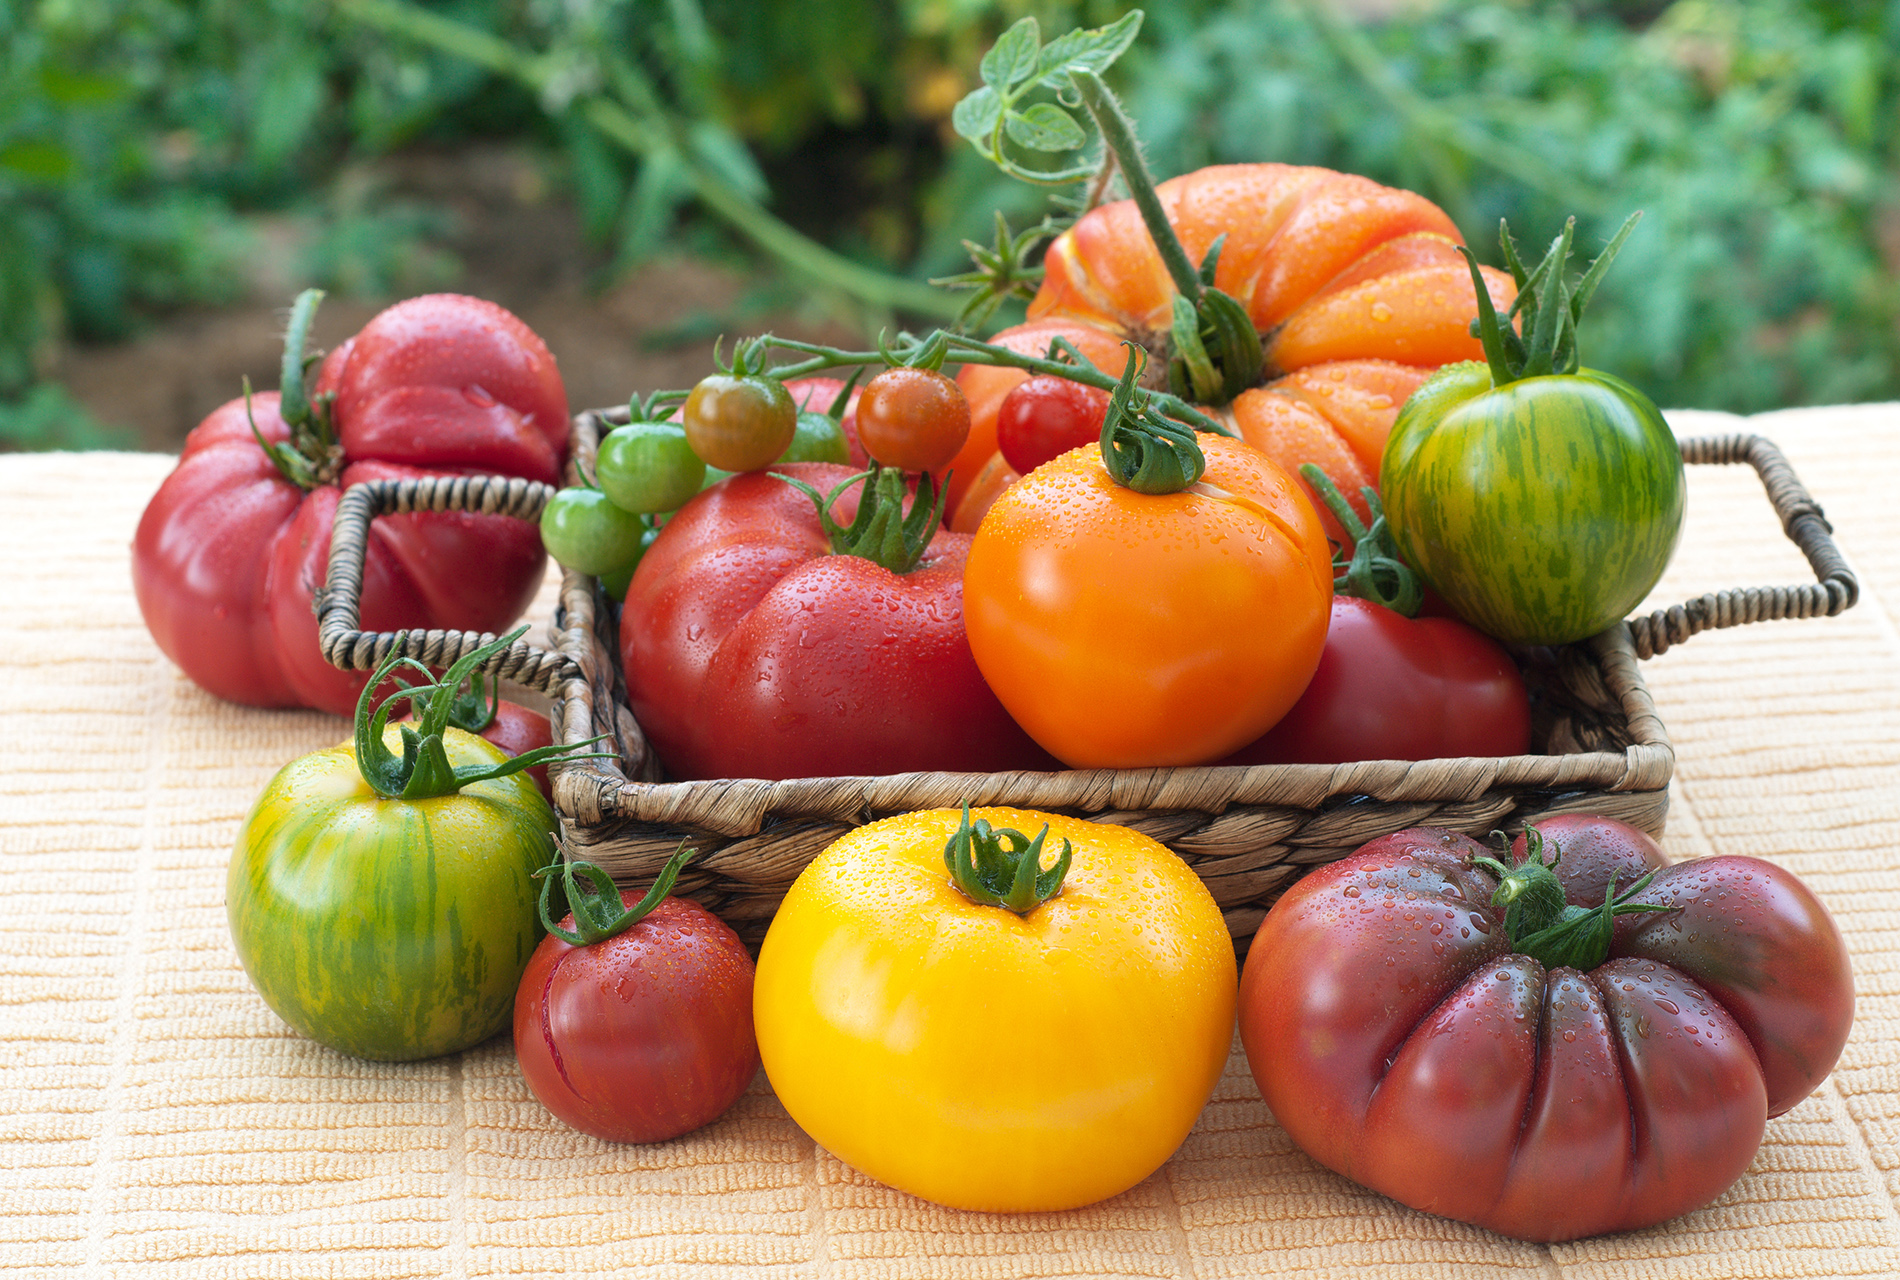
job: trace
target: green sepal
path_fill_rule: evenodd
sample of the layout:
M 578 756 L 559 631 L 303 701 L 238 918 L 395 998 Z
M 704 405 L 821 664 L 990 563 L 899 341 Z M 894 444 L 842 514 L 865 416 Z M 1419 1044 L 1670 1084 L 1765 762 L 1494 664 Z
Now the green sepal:
M 1025 916 L 1058 892 L 1072 862 L 1072 844 L 1065 838 L 1061 852 L 1050 868 L 1041 869 L 1041 855 L 1050 827 L 1046 824 L 1033 840 L 1012 828 L 993 829 L 985 818 L 972 822 L 968 801 L 964 803 L 959 828 L 947 841 L 944 855 L 946 867 L 958 889 L 979 905 L 998 906 Z
M 817 507 L 821 526 L 834 554 L 857 555 L 900 575 L 915 569 L 940 526 L 947 490 L 937 487 L 928 472 L 920 473 L 917 491 L 908 513 L 903 510 L 908 488 L 903 471 L 873 463 L 868 470 L 844 479 L 826 495 L 802 479 L 778 472 L 768 473 L 803 492 Z M 838 525 L 830 510 L 844 493 L 858 483 L 864 486 L 856 515 L 849 527 Z
M 1361 492 L 1375 520 L 1368 529 L 1329 476 L 1315 464 L 1304 463 L 1299 470 L 1354 542 L 1353 556 L 1348 561 L 1342 548 L 1334 547 L 1335 594 L 1368 600 L 1409 618 L 1415 617 L 1423 602 L 1423 590 L 1417 574 L 1401 560 L 1386 520 L 1381 498 L 1374 488 L 1364 485 Z
M 576 946 L 590 945 L 620 934 L 644 918 L 670 894 L 681 870 L 697 851 L 682 844 L 663 867 L 642 899 L 631 907 L 625 905 L 617 886 L 606 872 L 594 864 L 562 858 L 534 872 L 533 878 L 542 881 L 537 906 L 543 928 L 550 934 Z M 550 902 L 558 871 L 567 903 L 576 927 L 573 931 L 563 927 Z M 584 889 L 576 880 L 577 872 L 590 886 Z
M 1175 293 L 1172 304 L 1172 340 L 1174 355 L 1169 367 L 1170 390 L 1177 395 L 1204 403 L 1217 399 L 1223 386 L 1223 378 L 1217 370 L 1201 338 L 1199 316 L 1193 303 L 1184 295 Z
M 525 625 L 474 650 L 453 664 L 436 683 L 403 688 L 376 703 L 375 690 L 403 664 L 428 674 L 426 667 L 399 652 L 406 633 L 398 633 L 392 651 L 377 667 L 359 695 L 353 726 L 353 740 L 359 773 L 374 790 L 387 797 L 416 800 L 454 793 L 474 782 L 504 777 L 552 760 L 611 759 L 611 753 L 586 753 L 583 749 L 605 739 L 605 734 L 583 742 L 536 748 L 493 764 L 452 766 L 443 743 L 454 707 L 453 692 L 469 679 L 486 658 L 507 648 L 529 630 Z M 404 750 L 400 758 L 390 751 L 383 738 L 393 707 L 400 701 L 418 705 L 415 722 L 398 725 Z
M 1204 289 L 1198 312 L 1202 342 L 1221 372 L 1222 380 L 1218 403 L 1228 403 L 1259 380 L 1264 363 L 1263 347 L 1250 317 L 1238 300 L 1221 290 L 1212 287 Z
M 1505 316 L 1500 318 L 1486 288 L 1476 257 L 1461 245 L 1475 287 L 1478 312 L 1470 330 L 1482 343 L 1495 387 L 1530 377 L 1575 373 L 1581 366 L 1577 332 L 1584 311 L 1642 214 L 1634 211 L 1573 286 L 1565 277 L 1575 233 L 1575 217 L 1569 218 L 1536 268 L 1526 270 L 1506 222 L 1499 223 L 1502 258 L 1516 285 L 1517 295 Z M 1511 322 L 1521 316 L 1527 318 L 1527 335 L 1521 336 Z
M 1650 871 L 1619 896 L 1613 872 L 1602 903 L 1593 909 L 1568 904 L 1553 869 L 1561 859 L 1561 849 L 1552 843 L 1550 861 L 1544 861 L 1545 842 L 1536 827 L 1526 827 L 1526 861 L 1508 869 L 1493 858 L 1472 858 L 1472 863 L 1490 872 L 1500 880 L 1491 905 L 1506 907 L 1505 927 L 1514 951 L 1538 961 L 1545 969 L 1568 967 L 1588 971 L 1602 964 L 1611 949 L 1615 916 L 1669 910 L 1665 905 L 1629 901 L 1649 885 L 1656 872 Z M 1493 833 L 1493 838 L 1503 842 L 1502 833 Z
M 1104 420 L 1099 447 L 1107 472 L 1117 484 L 1145 494 L 1177 493 L 1199 480 L 1205 469 L 1205 459 L 1193 429 L 1158 413 L 1149 405 L 1134 409 L 1135 390 L 1146 356 L 1134 343 L 1124 342 L 1130 353 L 1122 375 L 1112 395 Z

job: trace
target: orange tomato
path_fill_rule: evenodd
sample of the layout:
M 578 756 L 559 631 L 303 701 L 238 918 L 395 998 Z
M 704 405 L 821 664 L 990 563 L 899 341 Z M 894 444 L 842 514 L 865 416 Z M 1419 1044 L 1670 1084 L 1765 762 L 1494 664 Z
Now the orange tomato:
M 1382 444 L 1407 394 L 1438 366 L 1484 356 L 1467 329 L 1477 310 L 1468 267 L 1456 247 L 1462 240 L 1450 218 L 1424 197 L 1330 170 L 1275 164 L 1212 166 L 1159 184 L 1156 191 L 1191 261 L 1199 262 L 1216 236 L 1226 234 L 1214 283 L 1245 306 L 1262 337 L 1268 383 L 1246 392 L 1222 411 L 1245 438 L 1296 477 L 1301 463 L 1315 462 L 1350 496 L 1377 482 Z M 1132 201 L 1120 201 L 1095 208 L 1053 243 L 1045 258 L 1045 280 L 1028 310 L 1029 323 L 997 334 L 991 341 L 1039 352 L 1060 331 L 1107 371 L 1121 367 L 1112 344 L 1133 339 L 1159 360 L 1169 345 L 1174 285 Z M 994 447 L 994 408 L 1022 373 L 966 369 L 963 381 L 977 420 L 988 430 L 977 463 Z M 1485 267 L 1487 288 L 1502 311 L 1515 295 L 1509 275 Z M 1001 385 L 984 414 L 971 380 Z M 1322 521 L 1336 540 L 1345 536 L 1321 506 Z
M 1039 744 L 1073 768 L 1193 765 L 1214 760 L 1261 735 L 1291 708 L 1313 676 L 1324 644 L 1332 596 L 1330 552 L 1316 513 L 1286 472 L 1255 449 L 1224 437 L 1201 436 L 1207 468 L 1200 481 L 1177 494 L 1143 495 L 1113 482 L 1095 447 L 1073 449 L 1005 490 L 986 514 L 971 544 L 963 588 L 966 631 L 982 675 L 1012 716 Z

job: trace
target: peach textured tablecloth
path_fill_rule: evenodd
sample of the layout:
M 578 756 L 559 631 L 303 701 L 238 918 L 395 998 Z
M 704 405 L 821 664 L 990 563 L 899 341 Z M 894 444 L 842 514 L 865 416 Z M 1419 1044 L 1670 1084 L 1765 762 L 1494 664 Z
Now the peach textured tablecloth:
M 225 867 L 238 822 L 280 764 L 344 736 L 344 722 L 321 714 L 256 711 L 216 702 L 187 681 L 149 642 L 129 587 L 127 547 L 140 511 L 172 461 L 156 454 L 0 456 L 0 1142 L 0 1279 L 591 1275 L 1007 1278 L 1025 1276 L 1763 1277 L 1900 1275 L 1900 484 L 1900 404 L 1778 412 L 1746 424 L 1780 443 L 1829 516 L 1864 589 L 1859 606 L 1836 619 L 1770 623 L 1699 636 L 1644 666 L 1679 759 L 1665 848 L 1675 858 L 1718 851 L 1767 856 L 1803 875 L 1835 912 L 1855 957 L 1859 1020 L 1838 1069 L 1816 1094 L 1776 1121 L 1746 1176 L 1709 1208 L 1641 1232 L 1542 1248 L 1413 1212 L 1349 1184 L 1293 1149 L 1260 1100 L 1237 1051 L 1192 1136 L 1162 1170 L 1119 1198 L 1075 1213 L 1000 1217 L 943 1210 L 867 1181 L 806 1139 L 760 1079 L 725 1119 L 670 1145 L 615 1148 L 562 1128 L 525 1091 L 506 1036 L 450 1059 L 395 1066 L 354 1061 L 296 1037 L 256 997 L 232 953 L 222 905 Z M 1727 587 L 1811 581 L 1747 468 L 1693 468 L 1685 543 L 1655 602 Z M 1683 434 L 1742 427 L 1726 414 L 1671 414 Z

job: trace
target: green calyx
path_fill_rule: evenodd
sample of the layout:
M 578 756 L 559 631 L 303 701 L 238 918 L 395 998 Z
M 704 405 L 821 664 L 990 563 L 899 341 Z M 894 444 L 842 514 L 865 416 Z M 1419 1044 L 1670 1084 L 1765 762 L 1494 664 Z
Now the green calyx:
M 1061 854 L 1047 871 L 1041 868 L 1041 855 L 1049 829 L 1047 823 L 1033 840 L 1014 829 L 992 829 L 987 820 L 972 821 L 966 800 L 958 830 L 946 843 L 944 861 L 957 888 L 973 901 L 981 905 L 1002 907 L 1024 916 L 1059 892 L 1073 855 L 1072 843 L 1064 839 Z
M 1488 871 L 1500 881 L 1491 905 L 1505 907 L 1505 926 L 1514 951 L 1536 960 L 1547 969 L 1565 967 L 1588 971 L 1603 963 L 1609 952 L 1616 916 L 1668 910 L 1667 906 L 1629 901 L 1650 884 L 1655 872 L 1646 874 L 1620 896 L 1612 874 L 1603 903 L 1593 909 L 1568 904 L 1554 869 L 1561 857 L 1561 849 L 1552 843 L 1548 863 L 1544 858 L 1545 842 L 1536 827 L 1526 827 L 1526 861 L 1509 868 L 1493 858 L 1472 858 L 1473 864 Z M 1509 849 L 1502 832 L 1492 836 Z
M 1169 365 L 1169 386 L 1174 394 L 1206 404 L 1225 404 L 1259 381 L 1263 367 L 1263 347 L 1246 309 L 1238 300 L 1213 285 L 1224 235 L 1210 245 L 1201 264 L 1195 267 L 1171 225 L 1139 149 L 1132 123 L 1098 73 L 1085 67 L 1071 67 L 1068 77 L 1099 129 L 1104 143 L 1125 179 L 1140 214 L 1177 290 L 1173 304 L 1172 341 L 1175 353 Z
M 397 649 L 380 663 L 360 694 L 355 714 L 353 739 L 358 769 L 365 782 L 382 796 L 412 801 L 452 794 L 477 781 L 506 776 L 554 760 L 612 758 L 605 753 L 585 753 L 583 749 L 603 739 L 536 748 L 492 765 L 452 765 L 443 738 L 451 725 L 462 684 L 473 679 L 476 668 L 489 656 L 505 649 L 527 632 L 524 626 L 463 656 L 435 682 L 403 688 L 377 703 L 374 692 L 402 665 L 431 676 L 426 666 L 400 654 L 401 634 L 397 638 Z M 398 723 L 404 750 L 399 758 L 385 745 L 384 734 L 393 710 L 400 701 L 408 701 L 419 709 L 415 721 Z
M 499 676 L 494 677 L 488 692 L 484 691 L 478 674 L 472 674 L 467 681 L 453 690 L 447 724 L 470 733 L 479 734 L 492 723 L 499 710 Z M 424 715 L 435 695 L 422 686 L 412 685 L 398 676 L 391 676 L 410 697 L 417 716 Z
M 624 932 L 649 914 L 671 893 L 681 870 L 697 851 L 682 844 L 667 862 L 644 897 L 631 907 L 627 906 L 611 877 L 595 864 L 563 858 L 533 873 L 533 878 L 542 881 L 537 906 L 541 922 L 548 933 L 576 946 L 592 945 Z M 558 873 L 575 927 L 572 931 L 563 927 L 551 907 L 551 895 Z M 585 888 L 577 879 L 577 875 L 586 881 Z
M 243 384 L 247 415 L 254 437 L 281 475 L 305 491 L 334 482 L 343 467 L 343 452 L 335 434 L 332 411 L 333 393 L 327 393 L 313 403 L 307 395 L 306 380 L 309 370 L 321 357 L 304 354 L 309 330 L 324 292 L 308 288 L 296 298 L 287 329 L 280 381 L 280 416 L 292 433 L 288 441 L 268 442 L 257 425 L 251 409 L 252 390 L 247 377 Z
M 1462 245 L 1458 248 L 1467 260 L 1475 287 L 1479 314 L 1470 331 L 1481 339 L 1495 387 L 1530 377 L 1574 373 L 1580 366 L 1576 333 L 1582 314 L 1612 262 L 1642 215 L 1633 212 L 1610 242 L 1573 285 L 1565 276 L 1575 231 L 1575 217 L 1570 218 L 1537 267 L 1526 271 L 1506 222 L 1500 221 L 1500 240 L 1504 261 L 1516 284 L 1517 294 L 1505 317 L 1499 318 L 1473 253 Z M 1523 336 L 1512 322 L 1524 316 Z
M 1136 386 L 1146 357 L 1137 345 L 1125 342 L 1130 354 L 1123 373 L 1111 395 L 1100 438 L 1100 453 L 1110 477 L 1118 484 L 1138 492 L 1157 495 L 1182 491 L 1199 480 L 1207 464 L 1193 428 L 1160 414 L 1149 400 L 1136 401 Z
M 777 472 L 769 473 L 804 493 L 817 507 L 821 526 L 834 553 L 861 556 L 901 576 L 916 568 L 940 525 L 946 493 L 935 486 L 928 472 L 919 475 L 917 492 L 908 512 L 903 508 L 909 494 L 904 472 L 873 463 L 870 469 L 847 478 L 825 495 L 800 478 Z M 856 516 L 849 526 L 840 526 L 831 514 L 831 509 L 843 494 L 856 485 L 863 485 Z
M 1370 528 L 1364 525 L 1335 483 L 1315 464 L 1305 463 L 1299 471 L 1319 495 L 1354 542 L 1352 557 L 1348 561 L 1342 548 L 1334 547 L 1335 594 L 1368 600 L 1409 618 L 1416 615 L 1424 599 L 1418 576 L 1401 559 L 1388 526 L 1379 493 L 1370 486 L 1362 487 L 1362 494 L 1374 519 Z

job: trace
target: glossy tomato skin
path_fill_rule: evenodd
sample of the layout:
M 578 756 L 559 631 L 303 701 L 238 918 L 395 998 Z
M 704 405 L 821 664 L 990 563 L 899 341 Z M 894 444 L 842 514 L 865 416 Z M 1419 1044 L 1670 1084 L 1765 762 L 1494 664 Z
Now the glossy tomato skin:
M 1654 587 L 1674 552 L 1685 510 L 1683 463 L 1674 435 L 1646 395 L 1612 375 L 1586 369 L 1572 375 L 1533 377 L 1494 388 L 1488 366 L 1468 362 L 1443 369 L 1405 402 L 1387 442 L 1380 475 L 1387 521 L 1403 557 L 1466 621 L 1506 643 L 1559 644 L 1583 639 L 1623 619 Z
M 1240 1033 L 1263 1097 L 1294 1141 L 1330 1169 L 1414 1207 L 1536 1242 L 1569 1239 L 1652 1224 L 1707 1204 L 1748 1168 L 1769 1115 L 1799 1099 L 1772 1081 L 1773 1042 L 1748 1028 L 1766 993 L 1810 995 L 1825 1016 L 1774 1024 L 1806 1062 L 1808 1088 L 1831 1068 L 1844 1042 L 1852 997 L 1844 947 L 1824 909 L 1789 875 L 1757 859 L 1718 858 L 1664 867 L 1640 899 L 1679 907 L 1619 929 L 1608 959 L 1590 972 L 1542 966 L 1512 949 L 1491 877 L 1470 862 L 1488 851 L 1462 835 L 1422 827 L 1381 838 L 1300 880 L 1276 905 L 1253 942 L 1241 984 Z M 1585 838 L 1573 827 L 1558 867 L 1570 862 L 1575 885 L 1609 880 L 1600 857 L 1625 870 L 1649 857 L 1638 840 Z M 1679 939 L 1697 936 L 1694 961 L 1679 969 L 1637 934 Z M 1765 900 L 1710 892 L 1746 868 L 1754 883 L 1775 887 Z M 1708 975 L 1735 979 L 1725 992 Z
M 970 407 L 957 383 L 940 372 L 920 368 L 894 367 L 879 373 L 866 384 L 856 407 L 857 434 L 868 456 L 882 464 L 909 471 L 935 471 L 953 462 L 966 442 L 971 428 Z
M 1110 399 L 1109 393 L 1053 375 L 1035 375 L 1008 391 L 997 412 L 996 431 L 998 448 L 1012 469 L 1022 475 L 1069 450 L 1098 441 Z
M 389 307 L 323 361 L 314 390 L 332 396 L 342 466 L 335 482 L 304 493 L 278 473 L 254 438 L 242 398 L 214 410 L 187 439 L 179 464 L 146 507 L 133 543 L 133 580 L 142 613 L 158 647 L 203 689 L 228 700 L 256 706 L 304 706 L 349 715 L 366 675 L 336 670 L 318 653 L 312 600 L 326 575 L 332 517 L 343 488 L 364 480 L 443 474 L 506 474 L 558 484 L 569 434 L 565 394 L 551 354 L 519 320 L 493 304 L 457 295 L 428 295 Z M 540 583 L 546 561 L 533 525 L 502 516 L 444 512 L 387 516 L 372 522 L 366 552 L 360 625 L 372 631 L 413 627 L 501 631 L 521 615 Z M 276 392 L 251 397 L 257 428 L 271 442 L 288 439 Z
M 280 771 L 259 797 L 240 830 L 227 878 L 226 903 L 234 949 L 255 986 L 270 1008 L 302 1035 L 348 1054 L 376 1060 L 411 1060 L 451 1053 L 480 1042 L 507 1026 L 518 981 L 542 935 L 532 874 L 552 858 L 553 813 L 531 781 L 518 774 L 472 783 L 456 794 L 412 802 L 385 798 L 372 790 L 359 773 L 352 743 L 303 756 Z M 443 738 L 452 765 L 492 765 L 505 759 L 499 748 L 452 727 Z M 400 753 L 399 730 L 390 725 L 385 741 Z
M 694 387 L 682 409 L 682 423 L 692 450 L 710 466 L 733 472 L 749 471 L 771 465 L 793 441 L 796 429 L 797 406 L 784 384 L 763 376 L 719 373 L 707 376 Z
M 561 1121 L 596 1138 L 623 1143 L 654 1143 L 680 1136 L 715 1120 L 743 1093 L 760 1066 L 752 1018 L 753 961 L 731 929 L 695 902 L 669 897 L 624 932 L 579 948 L 551 934 L 542 940 L 522 977 L 513 1012 L 514 1046 L 524 1077 L 537 1098 Z M 632 907 L 640 895 L 622 890 L 623 905 Z
M 1333 763 L 1378 759 L 1407 760 L 1521 755 L 1529 751 L 1531 735 L 1530 701 L 1520 672 L 1500 645 L 1463 623 L 1448 618 L 1408 618 L 1382 605 L 1352 597 L 1334 598 L 1325 647 L 1311 682 L 1285 717 L 1259 739 L 1222 760 L 1222 764 Z
M 916 570 L 899 576 L 862 557 L 831 554 L 812 500 L 772 474 L 735 476 L 697 496 L 669 521 L 633 575 L 622 614 L 621 641 L 631 707 L 673 778 L 870 775 L 920 770 L 974 771 L 1053 767 L 998 703 L 975 666 L 963 628 L 963 572 L 969 537 L 939 530 Z M 854 473 L 832 464 L 789 464 L 774 469 L 805 480 L 823 494 Z M 856 498 L 847 493 L 833 509 L 841 523 L 855 514 Z
M 1290 709 L 1312 677 L 1324 646 L 1332 593 L 1331 553 L 1312 508 L 1280 467 L 1238 440 L 1202 435 L 1207 468 L 1200 484 L 1176 494 L 1144 496 L 1112 482 L 1095 447 L 1070 451 L 1005 490 L 985 515 L 972 544 L 965 580 L 967 625 L 977 664 L 1005 707 L 1041 745 L 1073 768 L 1193 765 L 1214 761 L 1256 738 Z
M 1223 1067 L 1231 1041 L 1235 976 L 1231 941 L 1212 897 L 1191 870 L 1164 847 L 1126 828 L 1012 809 L 976 809 L 972 816 L 1032 837 L 1049 823 L 1044 865 L 1067 837 L 1074 857 L 1061 892 L 1022 917 L 968 900 L 947 878 L 943 850 L 961 815 L 948 809 L 901 816 L 857 828 L 826 850 L 800 876 L 779 908 L 760 952 L 754 1016 L 767 1077 L 792 1118 L 828 1151 L 887 1185 L 954 1208 L 1005 1212 L 1051 1210 L 1087 1205 L 1133 1186 L 1161 1165 L 1188 1134 Z

